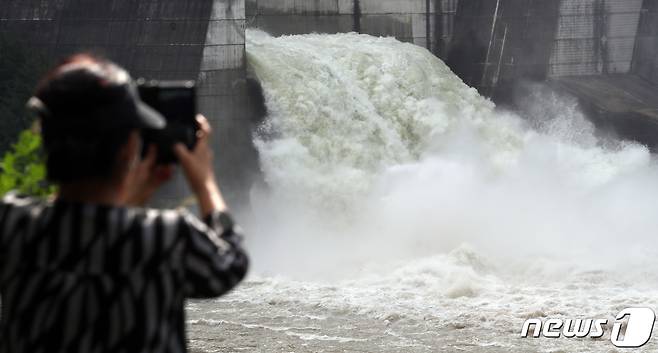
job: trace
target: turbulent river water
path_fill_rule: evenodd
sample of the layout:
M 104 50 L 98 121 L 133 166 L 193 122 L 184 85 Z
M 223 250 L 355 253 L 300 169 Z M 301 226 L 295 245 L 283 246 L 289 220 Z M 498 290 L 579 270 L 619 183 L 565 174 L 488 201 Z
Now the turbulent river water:
M 425 49 L 393 39 L 354 34 L 285 36 L 277 38 L 252 29 L 247 32 L 248 69 L 262 84 L 269 115 L 255 136 L 265 183 L 252 191 L 251 210 L 239 219 L 246 230 L 253 265 L 249 279 L 232 293 L 217 300 L 191 302 L 188 307 L 189 341 L 194 352 L 615 352 L 609 338 L 614 316 L 625 307 L 645 306 L 658 310 L 658 216 L 658 166 L 646 147 L 597 134 L 573 100 L 532 85 L 523 94 L 521 114 L 501 111 L 454 75 L 447 66 Z M 527 318 L 609 318 L 603 338 L 520 338 L 521 327 Z M 656 337 L 638 351 L 658 351 Z

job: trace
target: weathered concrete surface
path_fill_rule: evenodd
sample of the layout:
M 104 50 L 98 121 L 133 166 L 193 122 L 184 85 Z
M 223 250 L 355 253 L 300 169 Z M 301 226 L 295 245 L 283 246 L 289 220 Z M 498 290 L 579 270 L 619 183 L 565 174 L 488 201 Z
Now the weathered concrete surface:
M 561 77 L 552 79 L 548 82 L 553 87 L 570 93 L 579 98 L 582 105 L 600 129 L 613 132 L 620 137 L 626 139 L 633 139 L 650 147 L 654 152 L 658 151 L 658 90 L 649 82 L 637 76 L 621 74 L 602 75 L 571 77 Z
M 562 0 L 560 7 L 560 15 L 556 37 L 550 65 L 550 76 L 556 76 L 627 73 L 630 71 L 640 16 L 642 0 Z
M 644 0 L 640 19 L 639 23 L 638 34 L 635 45 L 635 53 L 633 63 L 633 72 L 654 84 L 658 85 L 658 1 L 652 0 Z
M 247 91 L 245 72 L 245 0 L 214 0 L 210 15 L 198 77 L 200 86 L 198 100 L 199 108 L 210 120 L 214 129 L 213 141 L 217 159 L 216 172 L 225 195 L 233 206 L 247 204 L 247 197 L 253 175 L 258 171 L 257 154 L 253 145 L 251 134 L 252 128 L 248 110 Z
M 635 0 L 562 0 L 560 8 L 560 18 L 550 65 L 549 75 L 554 78 L 550 83 L 571 93 L 578 98 L 590 117 L 600 129 L 614 132 L 619 137 L 638 141 L 650 147 L 654 152 L 658 151 L 658 89 L 649 82 L 655 78 L 653 69 L 656 64 L 658 33 L 655 29 L 658 18 L 649 14 L 658 10 L 657 2 L 653 0 Z
M 624 138 L 637 140 L 655 149 L 658 147 L 658 88 L 631 73 L 635 72 L 645 79 L 658 84 L 658 1 L 646 0 L 642 11 L 642 0 L 493 0 L 489 1 L 460 1 L 455 22 L 455 35 L 448 49 L 447 63 L 464 81 L 490 96 L 498 103 L 515 105 L 515 85 L 526 80 L 543 81 L 549 78 L 552 86 L 562 91 L 566 91 L 577 97 L 600 128 L 613 132 Z
M 573 77 L 562 77 L 553 79 L 551 83 L 560 85 L 566 89 L 580 97 L 586 98 L 599 109 L 615 113 L 628 113 L 632 112 L 644 115 L 649 119 L 655 120 L 658 125 L 658 91 L 648 82 L 636 76 L 630 75 L 615 74 L 606 76 L 602 75 Z
M 479 88 L 484 94 L 495 95 L 494 88 L 521 79 L 543 80 L 550 77 L 630 73 L 634 52 L 638 53 L 635 45 L 640 19 L 642 0 L 494 0 L 490 1 L 461 1 L 455 20 L 455 36 L 449 49 L 448 63 L 466 82 Z M 636 67 L 650 77 L 655 55 L 654 44 L 658 38 L 654 23 L 657 18 L 650 16 L 649 11 L 658 11 L 655 0 L 645 0 L 645 7 L 651 6 L 651 10 L 647 9 L 643 23 L 643 36 L 639 38 L 643 60 L 636 59 Z
M 163 79 L 195 79 L 200 67 L 200 58 L 204 45 L 212 3 L 210 0 L 178 1 L 114 1 L 70 0 L 54 1 L 42 0 L 36 1 L 4 0 L 0 10 L 0 30 L 4 34 L 24 40 L 26 46 L 33 47 L 55 61 L 74 52 L 83 50 L 95 52 L 111 58 L 131 70 L 134 76 L 155 77 Z
M 147 1 L 125 0 L 102 1 L 92 0 L 2 0 L 0 8 L 0 34 L 23 40 L 25 45 L 45 55 L 54 62 L 74 52 L 89 51 L 103 55 L 125 66 L 134 76 L 166 80 L 199 80 L 199 110 L 211 120 L 215 128 L 219 178 L 230 199 L 238 199 L 237 191 L 245 183 L 256 159 L 249 135 L 250 129 L 243 116 L 246 96 L 244 80 L 244 38 L 245 16 L 244 0 L 151 0 Z M 160 202 L 175 203 L 187 192 L 183 180 L 178 176 L 161 196 Z
M 513 81 L 521 77 L 543 80 L 547 75 L 550 54 L 553 46 L 554 35 L 559 14 L 559 0 L 494 0 L 490 1 L 460 1 L 455 20 L 455 35 L 450 48 L 446 63 L 468 84 L 479 88 L 483 94 L 494 95 L 493 89 L 501 83 Z

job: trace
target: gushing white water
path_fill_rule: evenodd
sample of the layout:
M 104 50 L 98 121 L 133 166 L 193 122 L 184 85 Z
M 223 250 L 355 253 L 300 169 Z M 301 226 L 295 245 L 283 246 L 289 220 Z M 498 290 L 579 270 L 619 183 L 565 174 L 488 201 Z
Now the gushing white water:
M 253 193 L 254 220 L 247 223 L 256 274 L 250 286 L 235 293 L 233 301 L 256 303 L 282 303 L 291 313 L 312 312 L 320 307 L 328 318 L 347 316 L 352 323 L 367 317 L 399 325 L 390 334 L 407 351 L 432 351 L 438 347 L 454 346 L 547 347 L 581 351 L 608 349 L 604 342 L 519 340 L 517 336 L 524 318 L 549 316 L 582 318 L 612 315 L 625 306 L 658 306 L 658 263 L 654 237 L 658 226 L 658 169 L 646 147 L 627 142 L 601 141 L 574 101 L 537 88 L 529 88 L 524 107 L 525 117 L 501 111 L 454 75 L 445 64 L 424 49 L 392 39 L 351 34 L 273 37 L 251 29 L 246 36 L 249 68 L 263 86 L 269 114 L 256 139 L 267 188 Z M 466 329 L 471 340 L 464 341 L 459 333 L 438 340 L 422 334 Z M 326 330 L 325 337 L 344 337 L 345 332 Z M 419 319 L 430 323 L 419 329 Z
M 601 257 L 605 248 L 617 250 L 619 246 L 645 248 L 658 224 L 653 214 L 658 204 L 658 172 L 646 147 L 624 142 L 605 148 L 594 135 L 594 128 L 580 113 L 574 101 L 537 90 L 528 95 L 526 121 L 511 113 L 496 111 L 493 104 L 466 85 L 437 58 L 423 48 L 391 39 L 352 34 L 294 36 L 274 38 L 262 32 L 249 31 L 247 49 L 250 69 L 262 84 L 270 115 L 256 140 L 269 192 L 266 197 L 255 200 L 256 207 L 274 208 L 278 221 L 266 222 L 269 229 L 281 227 L 282 232 L 302 232 L 301 238 L 330 243 L 348 240 L 347 246 L 361 257 L 381 254 L 398 259 L 421 252 L 447 251 L 464 242 L 507 256 L 537 254 Z

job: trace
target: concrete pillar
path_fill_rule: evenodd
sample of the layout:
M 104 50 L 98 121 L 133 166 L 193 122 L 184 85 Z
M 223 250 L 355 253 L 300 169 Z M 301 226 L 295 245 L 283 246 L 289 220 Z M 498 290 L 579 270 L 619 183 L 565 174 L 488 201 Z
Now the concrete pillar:
M 252 142 L 252 129 L 248 110 L 245 65 L 245 0 L 214 0 L 203 51 L 199 75 L 198 110 L 210 120 L 214 130 L 213 142 L 215 151 L 216 171 L 225 196 L 231 204 L 245 204 L 253 175 L 257 169 L 257 155 Z
M 639 23 L 638 33 L 635 45 L 635 51 L 633 61 L 633 67 L 632 72 L 658 86 L 658 26 L 655 25 L 658 23 L 658 2 L 651 0 L 644 0 Z

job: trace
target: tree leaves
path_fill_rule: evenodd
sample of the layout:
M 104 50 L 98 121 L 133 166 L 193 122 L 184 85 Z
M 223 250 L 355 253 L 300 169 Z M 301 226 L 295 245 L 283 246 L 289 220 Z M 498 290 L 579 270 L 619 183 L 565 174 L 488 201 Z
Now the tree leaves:
M 31 48 L 27 47 L 19 38 L 11 38 L 6 34 L 0 34 L 0 155 L 5 154 L 0 161 L 0 197 L 10 190 L 16 190 L 21 193 L 33 196 L 46 196 L 52 194 L 56 189 L 52 186 L 47 184 L 45 161 L 41 148 L 41 138 L 36 129 L 26 130 L 30 125 L 33 119 L 28 116 L 25 107 L 26 102 L 32 94 L 39 78 L 44 74 L 48 66 L 44 57 Z
M 11 150 L 6 153 L 0 162 L 0 196 L 12 190 L 16 190 L 22 194 L 44 197 L 53 194 L 56 190 L 54 186 L 48 184 L 46 180 L 46 175 L 45 160 L 41 148 L 41 138 L 39 134 L 32 130 L 26 130 L 20 133 L 18 141 L 12 146 Z

